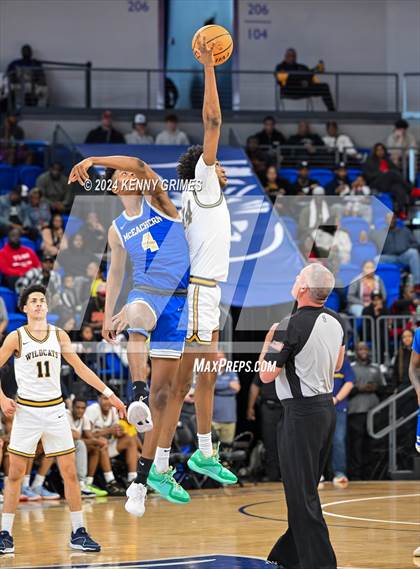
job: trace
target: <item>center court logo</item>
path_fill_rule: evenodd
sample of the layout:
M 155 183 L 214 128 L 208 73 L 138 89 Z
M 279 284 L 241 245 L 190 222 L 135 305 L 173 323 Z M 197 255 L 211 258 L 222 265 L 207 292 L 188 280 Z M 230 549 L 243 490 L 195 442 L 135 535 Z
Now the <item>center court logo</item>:
M 242 371 L 258 373 L 260 371 L 275 371 L 277 363 L 273 362 L 262 361 L 262 363 L 249 360 L 238 360 L 234 361 L 223 358 L 217 361 L 209 361 L 205 358 L 196 358 L 194 364 L 194 372 L 197 373 L 203 372 L 208 373 L 215 373 L 219 374 L 233 372 L 238 373 Z

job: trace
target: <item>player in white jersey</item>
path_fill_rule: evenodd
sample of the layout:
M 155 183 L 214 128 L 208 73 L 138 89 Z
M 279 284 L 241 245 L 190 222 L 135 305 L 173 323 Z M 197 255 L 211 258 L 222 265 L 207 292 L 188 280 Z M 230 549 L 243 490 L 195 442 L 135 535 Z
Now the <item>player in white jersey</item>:
M 77 476 L 74 453 L 74 443 L 60 388 L 61 356 L 73 367 L 76 374 L 84 381 L 105 395 L 118 410 L 121 417 L 125 417 L 125 405 L 80 359 L 74 351 L 67 333 L 47 323 L 48 308 L 45 288 L 40 285 L 34 285 L 25 290 L 20 298 L 19 307 L 27 315 L 28 323 L 7 336 L 0 350 L 0 368 L 14 355 L 15 376 L 18 388 L 16 401 L 7 397 L 0 388 L 0 406 L 6 417 L 14 417 L 8 450 L 10 459 L 8 479 L 5 490 L 0 536 L 0 554 L 14 552 L 12 528 L 19 498 L 21 484 L 29 460 L 34 457 L 38 443 L 41 439 L 46 457 L 56 457 L 64 483 L 66 498 L 70 508 L 72 529 L 70 544 L 71 548 L 86 551 L 100 551 L 100 547 L 87 533 L 83 519 L 80 488 Z
M 200 37 L 200 61 L 204 66 L 205 85 L 203 107 L 204 141 L 202 146 L 193 146 L 179 159 L 178 174 L 182 180 L 199 180 L 200 187 L 195 191 L 188 191 L 183 194 L 183 218 L 190 255 L 191 276 L 188 291 L 188 301 L 189 319 L 186 346 L 179 369 L 175 388 L 171 392 L 165 410 L 166 428 L 160 430 L 154 464 L 153 487 L 162 497 L 174 502 L 167 488 L 168 481 L 170 449 L 184 399 L 190 388 L 195 358 L 204 358 L 211 362 L 217 359 L 219 334 L 220 302 L 220 289 L 218 283 L 226 281 L 228 274 L 231 229 L 229 212 L 222 189 L 228 184 L 225 172 L 216 158 L 221 126 L 221 114 L 214 68 L 213 46 L 206 46 L 205 37 Z M 225 485 L 237 483 L 237 477 L 221 464 L 218 452 L 213 450 L 211 432 L 216 372 L 199 373 L 194 399 L 197 418 L 199 448 L 188 461 L 188 467 Z M 141 517 L 144 512 L 144 494 L 139 494 L 130 498 L 130 513 Z M 127 320 L 123 310 L 114 319 L 118 333 L 126 326 Z

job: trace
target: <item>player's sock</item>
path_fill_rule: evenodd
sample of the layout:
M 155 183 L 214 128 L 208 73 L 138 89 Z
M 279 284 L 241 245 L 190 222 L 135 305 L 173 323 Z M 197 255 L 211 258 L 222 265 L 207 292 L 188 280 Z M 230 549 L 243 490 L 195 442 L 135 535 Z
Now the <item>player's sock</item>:
M 154 460 L 141 457 L 138 462 L 138 465 L 136 478 L 134 481 L 135 483 L 140 484 L 146 485 L 147 479 Z
M 3 513 L 1 517 L 1 531 L 6 531 L 10 534 L 12 534 L 12 530 L 15 516 L 15 514 L 11 513 Z
M 79 511 L 75 512 L 70 512 L 71 517 L 72 531 L 75 532 L 80 528 L 85 527 L 83 519 L 83 513 L 82 511 Z
M 31 486 L 32 489 L 35 488 L 42 486 L 43 486 L 45 480 L 45 476 L 44 476 L 37 474 L 36 475 L 33 482 Z
M 29 487 L 30 485 L 30 475 L 25 475 L 23 479 L 23 486 L 25 487 Z
M 199 449 L 203 454 L 203 455 L 207 457 L 211 457 L 213 455 L 212 436 L 211 431 L 210 433 L 204 434 L 197 434 L 198 440 Z
M 138 401 L 141 399 L 147 403 L 148 398 L 149 394 L 146 381 L 142 380 L 134 380 L 133 385 L 133 401 Z
M 94 477 L 90 476 L 87 476 L 86 479 L 86 483 L 88 486 L 93 485 L 93 483 Z
M 168 471 L 169 468 L 170 448 L 165 448 L 157 447 L 154 462 L 155 468 L 158 473 L 162 473 Z
M 133 482 L 131 481 L 135 480 L 136 476 L 137 476 L 137 472 L 128 472 L 127 478 L 128 482 Z
M 108 471 L 110 472 L 104 472 L 104 474 L 105 480 L 107 484 L 112 482 L 116 480 L 115 479 L 114 475 L 112 471 Z

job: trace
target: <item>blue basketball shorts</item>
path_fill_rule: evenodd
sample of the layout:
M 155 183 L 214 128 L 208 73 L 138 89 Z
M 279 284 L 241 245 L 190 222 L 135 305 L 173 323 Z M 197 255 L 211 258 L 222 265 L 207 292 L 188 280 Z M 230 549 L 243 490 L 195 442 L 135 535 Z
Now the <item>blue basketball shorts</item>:
M 148 338 L 150 335 L 150 356 L 160 358 L 170 358 L 179 359 L 183 353 L 188 324 L 188 313 L 187 296 L 175 295 L 160 295 L 138 289 L 133 289 L 128 296 L 127 304 L 142 303 L 148 306 L 155 317 L 155 327 L 149 332 L 142 328 L 129 328 L 128 333 L 139 333 Z

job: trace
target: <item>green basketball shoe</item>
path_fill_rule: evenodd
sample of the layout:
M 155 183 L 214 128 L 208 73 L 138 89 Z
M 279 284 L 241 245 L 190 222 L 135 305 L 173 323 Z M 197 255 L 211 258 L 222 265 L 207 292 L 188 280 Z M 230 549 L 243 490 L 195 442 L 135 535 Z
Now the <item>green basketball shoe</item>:
M 177 483 L 174 477 L 175 469 L 171 467 L 168 471 L 161 473 L 157 472 L 154 464 L 153 464 L 147 479 L 147 484 L 161 496 L 170 502 L 178 504 L 184 504 L 190 502 L 191 498 L 184 488 Z
M 233 473 L 221 464 L 219 456 L 219 445 L 217 449 L 211 457 L 207 457 L 198 449 L 190 458 L 187 463 L 189 468 L 195 472 L 207 476 L 224 485 L 231 485 L 237 483 L 238 479 Z

